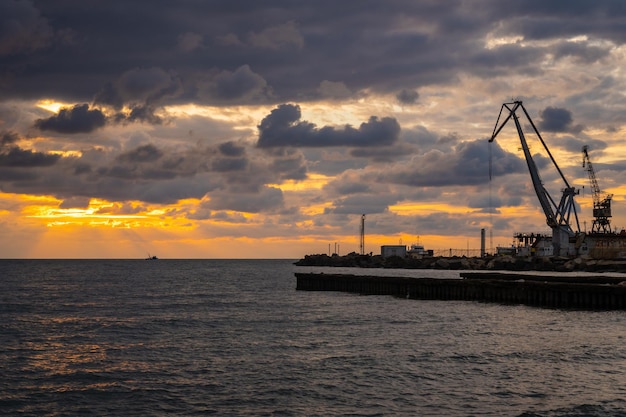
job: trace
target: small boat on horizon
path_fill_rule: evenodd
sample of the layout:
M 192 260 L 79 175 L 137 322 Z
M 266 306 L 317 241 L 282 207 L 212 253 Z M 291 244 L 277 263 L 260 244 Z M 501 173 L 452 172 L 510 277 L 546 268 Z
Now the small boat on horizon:
M 156 260 L 159 258 L 156 256 L 151 256 L 149 253 L 147 258 L 144 259 L 149 260 Z

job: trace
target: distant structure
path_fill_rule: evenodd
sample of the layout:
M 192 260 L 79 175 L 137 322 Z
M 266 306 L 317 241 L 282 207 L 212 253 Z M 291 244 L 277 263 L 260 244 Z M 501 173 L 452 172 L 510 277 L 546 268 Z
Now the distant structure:
M 433 250 L 426 250 L 423 245 L 419 244 L 415 244 L 411 245 L 409 250 L 406 251 L 408 257 L 415 259 L 422 259 L 425 257 L 432 257 L 434 252 Z
M 361 218 L 360 231 L 360 254 L 363 255 L 365 254 L 365 219 L 366 215 L 362 214 Z
M 481 245 L 480 252 L 480 256 L 481 258 L 485 257 L 485 230 L 483 227 L 481 230 L 481 236 L 480 241 Z
M 386 258 L 396 256 L 403 258 L 407 258 L 407 253 L 406 246 L 402 245 L 382 245 L 381 248 L 381 257 Z
M 593 216 L 594 218 L 591 233 L 611 233 L 610 217 L 612 217 L 611 212 L 611 202 L 613 195 L 609 194 L 603 196 L 596 178 L 594 169 L 588 154 L 588 146 L 586 145 L 582 147 L 583 159 L 582 165 L 588 173 L 592 189 L 593 207 Z

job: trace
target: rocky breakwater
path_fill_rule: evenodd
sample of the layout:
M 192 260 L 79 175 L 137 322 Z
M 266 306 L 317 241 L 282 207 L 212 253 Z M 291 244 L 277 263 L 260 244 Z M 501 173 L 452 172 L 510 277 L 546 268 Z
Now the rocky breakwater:
M 319 266 L 342 267 L 419 269 L 466 270 L 540 271 L 571 272 L 579 271 L 592 272 L 626 272 L 626 260 L 599 260 L 584 258 L 562 258 L 558 257 L 546 258 L 499 256 L 475 257 L 425 257 L 421 259 L 394 257 L 383 258 L 379 255 L 363 255 L 353 253 L 343 256 L 335 255 L 329 256 L 325 254 L 307 255 L 294 264 L 300 266 Z

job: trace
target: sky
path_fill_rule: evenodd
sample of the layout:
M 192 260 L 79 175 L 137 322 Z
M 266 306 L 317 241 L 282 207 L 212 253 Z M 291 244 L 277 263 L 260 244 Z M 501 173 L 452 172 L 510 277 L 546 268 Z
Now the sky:
M 486 229 L 486 248 L 511 245 L 515 233 L 549 233 L 512 122 L 506 125 L 493 143 L 489 144 L 502 104 L 521 99 L 567 181 L 576 188 L 580 230 L 591 230 L 592 194 L 587 171 L 582 166 L 582 146 L 587 145 L 602 194 L 613 194 L 613 229 L 626 228 L 626 118 L 626 3 L 621 0 L 571 0 L 503 2 L 499 0 L 318 0 L 214 0 L 107 0 L 2 0 L 0 10 L 0 258 L 142 258 L 150 254 L 165 258 L 301 258 L 306 254 L 359 252 L 361 217 L 365 213 L 365 252 L 380 253 L 380 245 L 415 244 L 450 253 L 480 248 L 480 230 Z M 539 142 L 527 137 L 546 188 L 557 201 L 564 184 Z

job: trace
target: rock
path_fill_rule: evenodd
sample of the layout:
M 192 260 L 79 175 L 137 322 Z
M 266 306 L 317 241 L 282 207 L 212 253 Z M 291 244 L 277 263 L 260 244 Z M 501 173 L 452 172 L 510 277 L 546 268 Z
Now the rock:
M 446 259 L 440 258 L 435 262 L 435 266 L 438 268 L 443 269 L 448 269 L 450 268 L 450 264 Z

